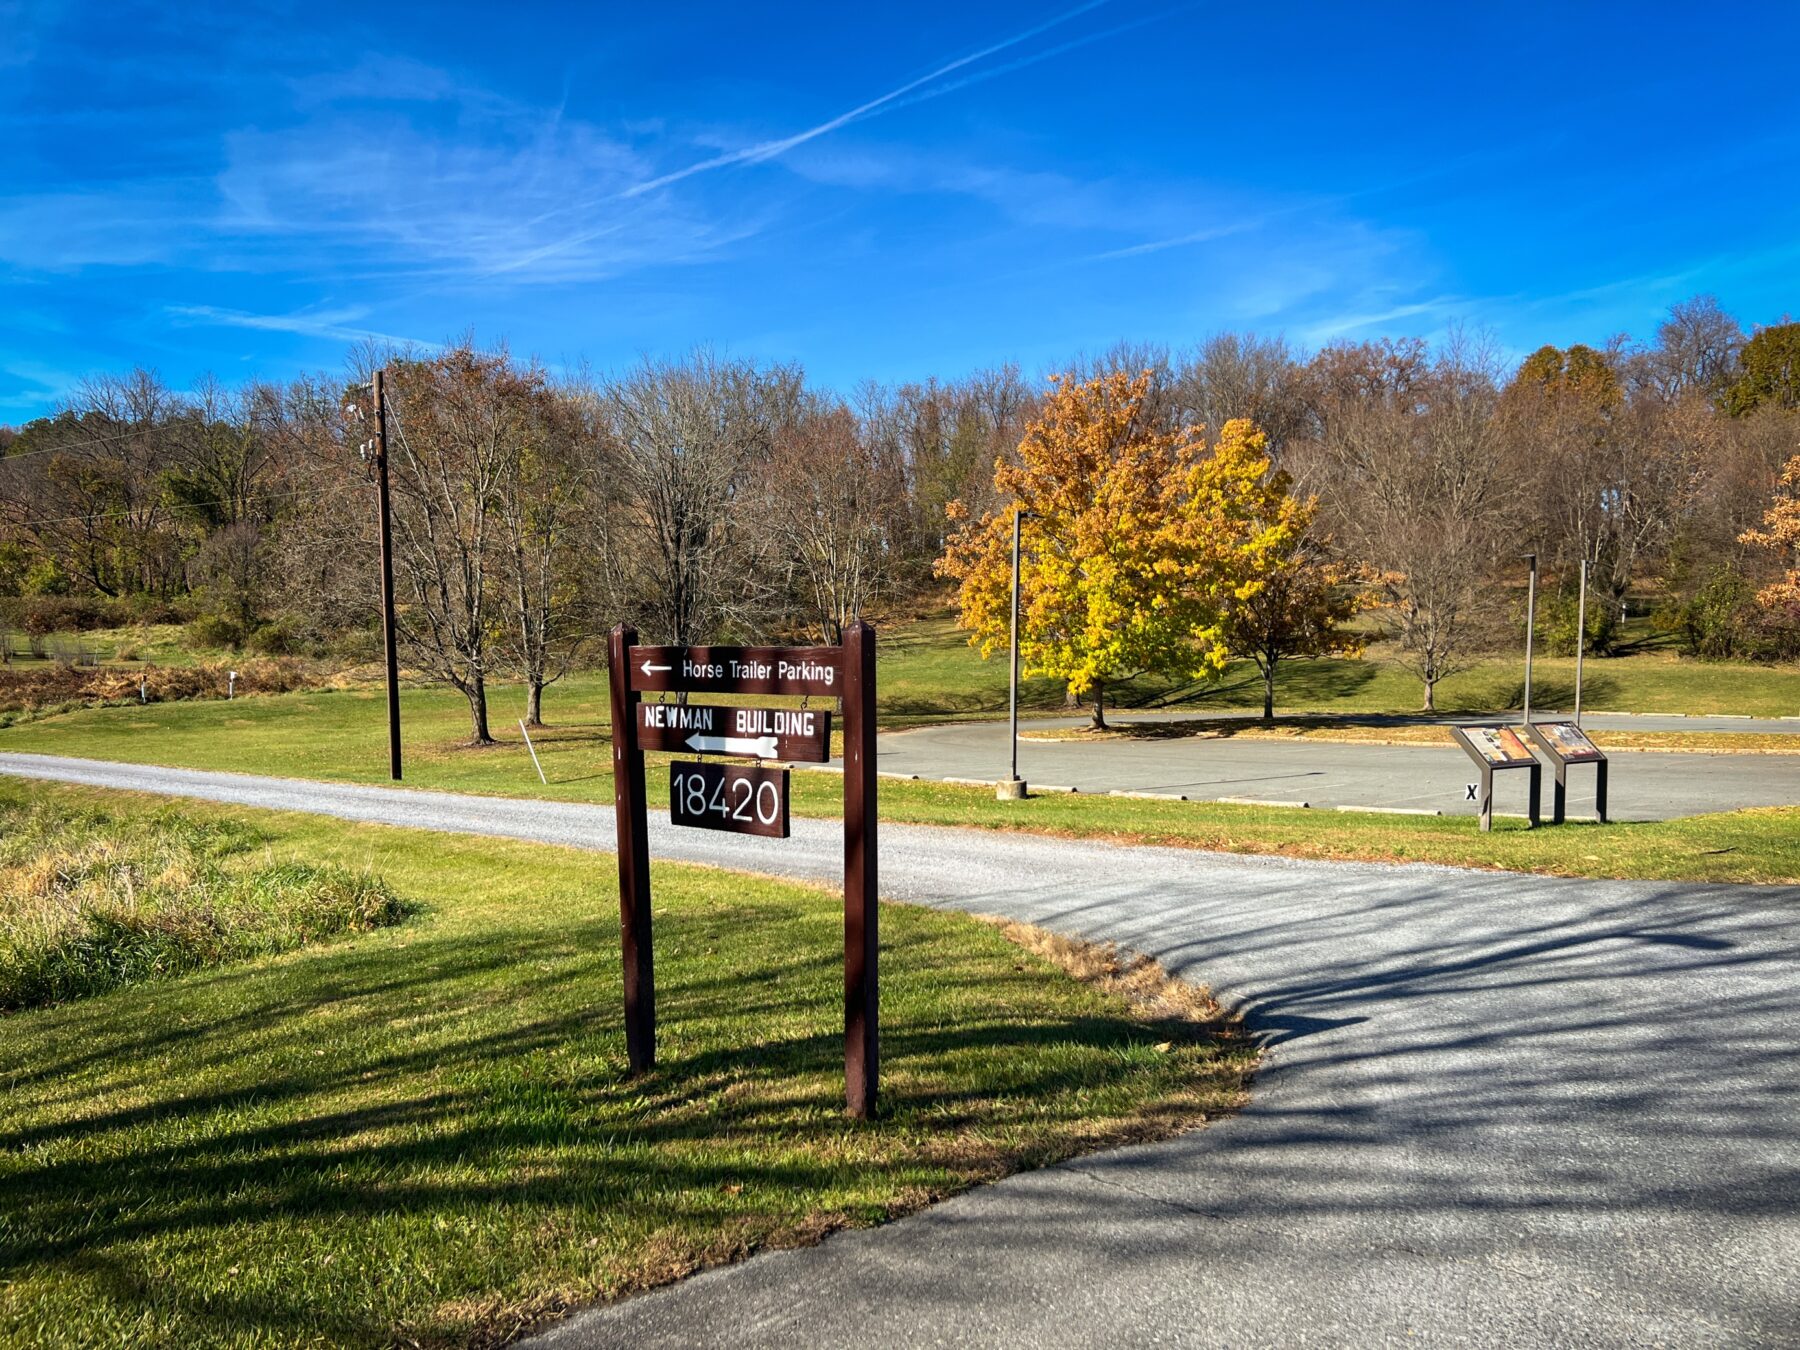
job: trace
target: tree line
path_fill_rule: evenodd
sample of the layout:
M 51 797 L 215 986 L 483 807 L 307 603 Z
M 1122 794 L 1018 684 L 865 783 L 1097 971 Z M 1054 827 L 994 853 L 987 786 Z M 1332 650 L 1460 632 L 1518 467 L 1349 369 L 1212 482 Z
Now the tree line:
M 1646 608 L 1695 655 L 1776 659 L 1800 655 L 1800 612 L 1787 510 L 1800 479 L 1800 323 L 1746 330 L 1708 297 L 1676 305 L 1648 342 L 1542 348 L 1510 368 L 1479 338 L 1339 343 L 1305 354 L 1278 338 L 1224 334 L 1185 351 L 1126 344 L 1070 362 L 1056 381 L 1029 380 L 1010 365 L 951 379 L 821 390 L 797 367 L 700 352 L 608 373 L 557 371 L 467 338 L 432 351 L 358 347 L 341 375 L 173 391 L 147 370 L 90 379 L 58 414 L 0 431 L 0 624 L 37 629 L 180 617 L 209 645 L 366 655 L 379 626 L 367 379 L 384 368 L 400 635 L 408 664 L 469 698 L 472 739 L 487 740 L 487 686 L 500 675 L 524 681 L 534 722 L 547 687 L 599 653 L 599 635 L 621 617 L 661 643 L 786 636 L 835 641 L 854 616 L 955 582 L 976 641 L 991 639 L 997 545 L 1016 507 L 1027 509 L 1028 663 L 1085 695 L 1146 669 L 1203 679 L 1233 653 L 1256 660 L 1271 692 L 1280 660 L 1356 647 L 1343 624 L 1364 609 L 1422 683 L 1422 699 L 1512 631 L 1520 554 L 1538 553 L 1546 574 L 1545 627 L 1553 646 L 1574 647 L 1574 583 L 1589 569 L 1588 650 L 1610 651 L 1631 606 Z

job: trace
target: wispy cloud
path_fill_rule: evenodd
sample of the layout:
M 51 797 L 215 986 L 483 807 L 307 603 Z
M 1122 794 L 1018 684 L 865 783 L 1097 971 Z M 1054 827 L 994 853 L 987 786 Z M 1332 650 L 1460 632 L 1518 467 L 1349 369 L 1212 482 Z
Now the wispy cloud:
M 1364 329 L 1385 327 L 1406 320 L 1420 318 L 1445 319 L 1477 307 L 1468 297 L 1446 296 L 1394 305 L 1376 312 L 1339 314 L 1312 324 L 1303 330 L 1302 336 L 1305 341 L 1315 344 L 1325 343 Z
M 166 307 L 166 313 L 176 319 L 221 326 L 273 332 L 280 332 L 347 342 L 370 340 L 401 346 L 436 348 L 439 344 L 377 331 L 355 325 L 370 312 L 365 307 L 303 311 L 287 314 L 259 314 L 241 310 L 202 305 L 176 305 Z
M 997 77 L 1012 73 L 1099 42 L 1131 32 L 1199 7 L 1200 0 L 1141 16 L 1112 27 L 1083 35 L 1007 62 L 987 67 L 936 87 L 899 99 L 884 111 L 891 111 L 961 90 Z M 1095 6 L 1089 5 L 1064 17 L 1071 17 Z M 1029 36 L 1046 31 L 1047 25 Z
M 1140 256 L 1175 248 L 1209 242 L 1255 229 L 1265 223 L 1266 217 L 1218 224 L 1174 236 L 1090 254 L 1084 261 L 1100 261 Z
M 454 137 L 396 115 L 376 119 L 323 116 L 283 131 L 241 131 L 227 138 L 227 166 L 217 181 L 222 201 L 218 225 L 238 249 L 312 270 L 336 268 L 342 276 L 348 260 L 361 274 L 450 285 L 500 277 L 536 284 L 593 281 L 641 268 L 701 260 L 756 232 L 761 223 L 752 211 L 721 222 L 673 201 L 622 202 L 622 190 L 642 175 L 642 161 L 629 145 L 592 125 L 538 110 L 462 104 Z M 614 199 L 588 227 L 574 233 L 547 224 L 573 192 L 584 188 Z
M 0 408 L 23 409 L 34 412 L 66 402 L 79 386 L 81 377 L 45 364 L 28 360 L 12 360 L 0 366 Z

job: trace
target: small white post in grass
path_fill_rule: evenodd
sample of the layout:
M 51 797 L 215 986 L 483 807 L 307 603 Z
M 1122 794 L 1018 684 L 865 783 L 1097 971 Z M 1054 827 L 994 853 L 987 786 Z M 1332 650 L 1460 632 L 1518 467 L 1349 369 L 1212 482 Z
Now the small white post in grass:
M 233 670 L 228 673 L 228 700 L 235 698 L 235 683 L 239 673 Z
M 524 719 L 519 719 L 519 725 L 533 763 L 543 784 L 547 786 L 547 780 L 542 769 L 534 748 Z
M 140 683 L 139 687 L 140 699 L 141 704 L 147 704 L 147 676 L 140 672 Z

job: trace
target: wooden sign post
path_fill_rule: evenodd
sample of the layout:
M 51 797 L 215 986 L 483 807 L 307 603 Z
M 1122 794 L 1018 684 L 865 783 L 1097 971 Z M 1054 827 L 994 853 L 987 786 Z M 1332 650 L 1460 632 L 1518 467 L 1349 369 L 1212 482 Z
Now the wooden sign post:
M 644 750 L 782 761 L 823 762 L 829 759 L 830 710 L 642 701 L 642 693 L 789 695 L 838 699 L 844 731 L 845 959 L 846 1112 L 859 1119 L 875 1114 L 879 1071 L 878 910 L 874 629 L 859 620 L 845 631 L 841 648 L 639 647 L 635 630 L 622 624 L 611 631 L 609 652 L 627 1050 L 632 1073 L 645 1072 L 655 1063 L 655 1018 Z M 789 776 L 787 768 L 698 761 L 672 764 L 670 818 L 673 825 L 781 838 L 789 835 Z

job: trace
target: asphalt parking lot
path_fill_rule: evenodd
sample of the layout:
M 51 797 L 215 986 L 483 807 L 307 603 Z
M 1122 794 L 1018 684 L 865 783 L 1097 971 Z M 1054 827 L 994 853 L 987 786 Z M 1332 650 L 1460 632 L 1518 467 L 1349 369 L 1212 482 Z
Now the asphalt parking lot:
M 1165 793 L 1202 801 L 1232 798 L 1307 803 L 1314 808 L 1369 807 L 1475 814 L 1465 786 L 1478 776 L 1473 763 L 1445 734 L 1442 747 L 1242 739 L 1229 737 L 1069 742 L 1031 740 L 1032 731 L 1084 725 L 1086 719 L 1035 719 L 1021 726 L 1020 773 L 1030 784 L 1070 787 L 1086 792 L 1128 791 Z M 1795 735 L 1795 754 L 1619 752 L 1611 756 L 1609 807 L 1612 818 L 1646 820 L 1800 802 L 1800 720 L 1595 716 L 1584 719 L 1591 729 L 1726 731 Z M 951 724 L 883 734 L 878 745 L 881 770 L 926 778 L 994 781 L 1009 775 L 1009 746 L 1006 722 Z M 1496 775 L 1495 810 L 1504 813 L 1525 812 L 1528 774 L 1511 770 Z M 1575 767 L 1570 770 L 1569 814 L 1592 814 L 1593 771 Z M 1551 771 L 1545 766 L 1543 808 L 1549 810 Z M 1124 725 L 1140 718 L 1125 714 L 1114 721 Z

